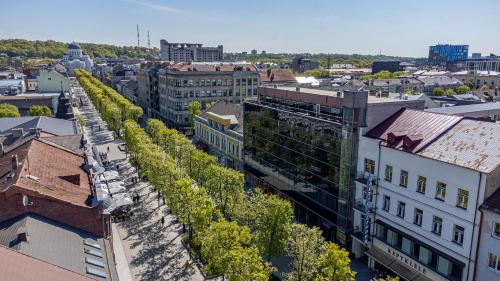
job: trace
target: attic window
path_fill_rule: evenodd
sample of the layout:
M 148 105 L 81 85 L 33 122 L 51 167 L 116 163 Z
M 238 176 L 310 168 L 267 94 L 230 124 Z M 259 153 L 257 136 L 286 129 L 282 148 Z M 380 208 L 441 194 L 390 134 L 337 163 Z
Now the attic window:
M 397 143 L 402 138 L 407 135 L 407 131 L 398 131 L 394 132 L 389 132 L 387 135 L 387 143 L 391 145 L 393 145 Z
M 61 176 L 60 177 L 60 178 L 71 183 L 75 185 L 80 185 L 80 174 L 73 174 L 75 175 Z
M 419 142 L 423 140 L 423 135 L 419 134 L 415 135 L 408 135 L 403 138 L 403 146 L 406 148 L 411 148 L 418 144 Z

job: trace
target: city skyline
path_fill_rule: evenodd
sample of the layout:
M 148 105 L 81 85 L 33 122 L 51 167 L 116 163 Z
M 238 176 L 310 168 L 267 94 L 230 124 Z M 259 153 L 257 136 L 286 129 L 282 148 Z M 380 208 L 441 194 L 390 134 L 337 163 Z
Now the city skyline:
M 216 5 L 212 2 L 190 0 L 181 2 L 153 0 L 64 1 L 56 0 L 38 6 L 34 0 L 3 4 L 9 12 L 1 18 L 0 39 L 20 38 L 34 40 L 45 40 L 50 39 L 66 42 L 71 41 L 133 46 L 137 45 L 136 24 L 140 26 L 141 46 L 147 46 L 147 31 L 151 33 L 151 46 L 159 47 L 160 38 L 173 42 L 195 42 L 210 46 L 224 45 L 225 52 L 238 52 L 255 50 L 276 53 L 307 53 L 377 54 L 414 57 L 427 57 L 428 46 L 440 43 L 461 44 L 470 44 L 469 53 L 480 52 L 484 55 L 491 53 L 500 53 L 500 31 L 495 28 L 495 11 L 500 10 L 500 1 L 483 0 L 480 5 L 471 1 L 424 1 L 400 3 L 394 0 L 372 2 L 364 0 L 354 3 L 338 1 L 288 1 L 287 5 L 274 1 L 256 1 L 243 5 L 226 0 L 217 1 Z M 23 15 L 23 20 L 19 20 L 19 15 Z

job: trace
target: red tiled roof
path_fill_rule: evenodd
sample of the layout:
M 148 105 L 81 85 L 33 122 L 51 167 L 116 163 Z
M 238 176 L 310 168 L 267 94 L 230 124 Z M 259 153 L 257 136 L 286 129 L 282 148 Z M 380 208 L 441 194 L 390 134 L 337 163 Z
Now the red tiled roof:
M 261 82 L 296 82 L 295 77 L 293 73 L 290 69 L 264 69 L 259 72 L 261 80 Z
M 79 281 L 86 281 L 95 280 L 71 271 L 46 262 L 5 247 L 0 245 L 0 279 L 3 281 L 15 281 L 19 280 L 28 281 L 64 281 L 68 280 Z
M 431 113 L 417 110 L 407 109 L 401 109 L 371 130 L 364 136 L 368 137 L 378 139 L 383 141 L 386 146 L 412 153 L 416 153 L 436 139 L 460 121 L 463 117 Z
M 25 144 L 0 157 L 0 169 L 2 173 L 0 187 L 0 192 L 5 192 L 11 187 L 18 189 L 22 189 L 70 203 L 74 205 L 87 207 L 85 202 L 91 193 L 89 179 L 87 174 L 82 168 L 84 161 L 84 157 L 62 147 L 40 139 L 33 139 Z M 11 180 L 7 180 L 7 174 L 11 173 L 12 155 L 17 155 L 19 164 Z

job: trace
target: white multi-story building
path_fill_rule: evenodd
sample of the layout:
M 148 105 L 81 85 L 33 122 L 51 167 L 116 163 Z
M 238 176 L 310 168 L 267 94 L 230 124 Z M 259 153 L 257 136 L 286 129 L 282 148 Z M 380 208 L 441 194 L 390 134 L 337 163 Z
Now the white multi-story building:
M 500 280 L 500 188 L 484 202 L 480 209 L 482 213 L 480 235 L 478 249 L 479 247 L 476 267 L 475 280 L 486 280 L 490 281 L 495 280 Z
M 201 44 L 193 43 L 170 43 L 163 39 L 160 42 L 160 54 L 161 60 L 165 61 L 186 62 L 209 62 L 222 61 L 223 57 L 223 46 L 221 45 L 214 47 L 205 47 Z
M 352 251 L 357 257 L 367 254 L 369 266 L 390 275 L 397 275 L 404 280 L 473 280 L 480 223 L 479 205 L 499 187 L 500 169 L 500 124 L 471 120 L 458 117 L 407 109 L 402 109 L 360 137 L 358 156 L 359 179 L 356 185 L 354 212 L 354 229 Z M 488 280 L 480 278 L 475 280 Z

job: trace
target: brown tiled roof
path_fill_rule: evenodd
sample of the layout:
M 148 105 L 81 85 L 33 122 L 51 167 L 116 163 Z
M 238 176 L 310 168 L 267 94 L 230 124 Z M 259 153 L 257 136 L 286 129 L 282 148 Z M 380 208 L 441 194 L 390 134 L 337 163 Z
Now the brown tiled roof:
M 23 189 L 35 193 L 79 206 L 87 206 L 85 202 L 91 193 L 90 188 L 88 175 L 82 168 L 84 161 L 84 157 L 73 152 L 67 149 L 42 139 L 33 139 L 28 142 L 0 157 L 0 192 L 5 192 L 10 188 Z M 12 162 L 12 156 L 17 155 L 19 164 L 15 172 L 11 172 Z
M 26 281 L 64 281 L 68 280 L 79 281 L 84 281 L 95 280 L 71 271 L 46 262 L 24 254 L 7 248 L 3 246 L 0 246 L 0 279 L 6 281 L 15 281 L 19 280 Z
M 260 76 L 261 82 L 296 82 L 295 77 L 293 73 L 290 69 L 264 69 L 259 72 Z
M 463 117 L 439 114 L 403 108 L 369 131 L 365 136 L 381 140 L 386 146 L 412 153 L 416 153 L 425 147 L 460 121 Z
M 177 71 L 186 71 L 184 72 L 193 71 L 203 72 L 218 71 L 259 71 L 255 66 L 251 64 L 240 65 L 230 63 L 218 64 L 214 64 L 192 63 L 194 64 L 188 63 L 178 63 L 169 67 L 170 70 Z

